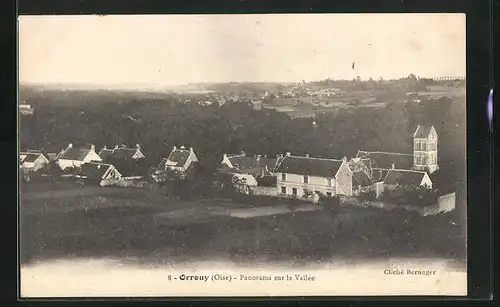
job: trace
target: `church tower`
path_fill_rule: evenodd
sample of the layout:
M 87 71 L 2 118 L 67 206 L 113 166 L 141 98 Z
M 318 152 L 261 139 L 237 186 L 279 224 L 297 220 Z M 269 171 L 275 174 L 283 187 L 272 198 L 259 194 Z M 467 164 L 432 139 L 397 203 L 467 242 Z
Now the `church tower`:
M 430 174 L 438 169 L 437 152 L 438 154 L 438 136 L 434 126 L 430 125 L 418 125 L 414 133 L 413 137 L 414 141 L 413 160 L 414 168 L 415 170 L 426 171 Z

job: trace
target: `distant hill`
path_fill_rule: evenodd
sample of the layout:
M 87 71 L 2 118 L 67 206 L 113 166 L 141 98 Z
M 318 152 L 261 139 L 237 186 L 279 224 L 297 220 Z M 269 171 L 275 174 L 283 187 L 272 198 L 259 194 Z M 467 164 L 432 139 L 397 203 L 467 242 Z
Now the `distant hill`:
M 144 103 L 148 102 L 171 103 L 178 101 L 178 98 L 175 93 L 164 92 L 145 90 L 108 89 L 96 88 L 89 86 L 82 86 L 78 85 L 70 86 L 66 85 L 20 85 L 19 90 L 19 100 L 35 106 L 40 105 L 49 105 L 72 106 L 113 103 L 125 104 L 130 103 Z

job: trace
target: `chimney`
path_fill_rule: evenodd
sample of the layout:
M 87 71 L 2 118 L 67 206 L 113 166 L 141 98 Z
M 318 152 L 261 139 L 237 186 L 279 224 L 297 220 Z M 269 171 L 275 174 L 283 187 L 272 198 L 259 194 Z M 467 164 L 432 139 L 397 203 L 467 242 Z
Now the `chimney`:
M 118 149 L 120 147 L 117 145 L 115 145 L 114 149 Z
M 141 148 L 139 144 L 136 144 L 136 147 L 139 151 L 140 149 Z
M 191 147 L 189 148 L 190 152 L 194 152 L 193 147 Z
M 185 148 L 185 146 L 183 145 L 179 148 L 182 150 L 186 149 Z
M 391 169 L 395 169 L 395 164 L 393 164 L 395 163 L 391 164 Z
M 261 157 L 261 155 L 257 155 L 256 158 L 257 161 L 260 161 Z
M 345 162 L 349 161 L 348 160 L 346 156 L 345 156 L 341 159 Z
M 173 146 L 173 147 L 174 152 L 177 148 L 176 146 Z
M 224 152 L 223 157 L 224 160 L 227 159 L 227 154 L 225 153 Z
M 289 153 L 288 151 L 286 154 L 287 157 L 290 157 L 291 155 L 290 151 Z
M 247 154 L 243 151 L 241 151 L 241 155 L 245 156 Z
M 305 154 L 305 157 L 309 158 L 309 154 Z
M 105 145 L 104 144 L 103 150 L 107 150 L 107 146 Z
M 95 145 L 93 144 L 91 144 L 90 147 L 92 151 L 95 151 Z
M 68 149 L 71 148 L 73 148 L 73 144 L 71 143 L 68 144 Z

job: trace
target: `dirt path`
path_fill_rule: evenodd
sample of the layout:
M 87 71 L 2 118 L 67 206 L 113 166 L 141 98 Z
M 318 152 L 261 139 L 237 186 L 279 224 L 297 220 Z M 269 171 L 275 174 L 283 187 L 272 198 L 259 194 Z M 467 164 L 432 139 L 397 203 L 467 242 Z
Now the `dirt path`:
M 96 195 L 106 195 L 124 192 L 124 188 L 108 187 L 101 187 L 93 186 L 91 187 L 86 187 L 66 189 L 57 190 L 42 192 L 37 192 L 25 193 L 21 194 L 21 201 L 24 200 L 49 199 L 71 197 L 77 196 Z

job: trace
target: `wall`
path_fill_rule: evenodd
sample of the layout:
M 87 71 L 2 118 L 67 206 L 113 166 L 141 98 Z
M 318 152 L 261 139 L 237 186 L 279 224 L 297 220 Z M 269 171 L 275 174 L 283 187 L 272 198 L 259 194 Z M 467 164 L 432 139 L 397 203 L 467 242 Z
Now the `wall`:
M 141 181 L 137 181 L 119 180 L 102 180 L 100 184 L 102 186 L 112 186 L 125 187 L 140 188 L 144 188 L 146 185 L 146 183 Z
M 273 196 L 277 196 L 278 192 L 277 188 L 275 187 L 254 186 L 253 186 L 251 187 L 250 188 L 250 194 L 253 195 L 258 195 Z
M 63 159 L 59 159 L 57 162 L 57 163 L 62 170 L 63 170 L 69 167 L 79 167 L 85 162 L 79 161 L 69 160 Z
M 346 163 L 343 163 L 339 169 L 337 175 L 336 173 L 336 177 L 338 185 L 337 190 L 337 194 L 343 194 L 341 195 L 351 196 L 352 194 L 352 171 L 351 171 Z
M 438 198 L 438 205 L 441 213 L 442 212 L 448 212 L 454 210 L 456 205 L 456 194 L 454 193 L 448 193 L 450 194 L 443 195 Z
M 332 178 L 332 185 L 330 188 L 328 185 L 327 178 L 314 176 L 308 176 L 308 183 L 304 183 L 304 176 L 300 175 L 292 174 L 286 174 L 286 181 L 282 181 L 282 177 L 281 173 L 277 173 L 277 193 L 281 194 L 281 188 L 285 186 L 287 190 L 286 193 L 288 195 L 292 195 L 292 188 L 297 188 L 297 197 L 303 197 L 304 193 L 304 189 L 313 191 L 318 191 L 326 195 L 326 193 L 332 193 L 334 196 L 336 191 L 335 184 L 336 180 Z

